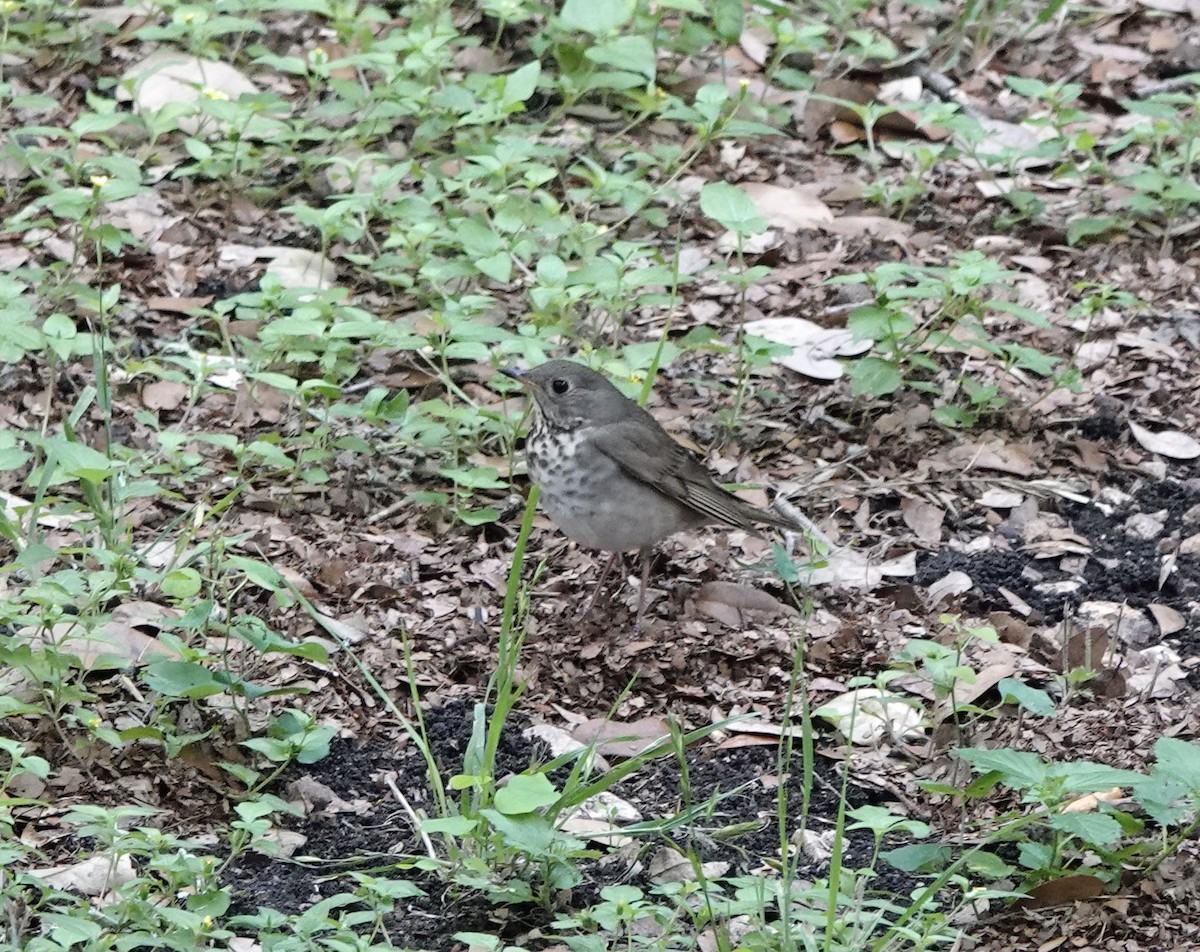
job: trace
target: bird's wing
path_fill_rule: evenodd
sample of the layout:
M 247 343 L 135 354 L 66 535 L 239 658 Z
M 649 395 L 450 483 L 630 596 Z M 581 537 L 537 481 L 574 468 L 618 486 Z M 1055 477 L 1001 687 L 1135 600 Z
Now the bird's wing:
M 790 521 L 745 502 L 717 485 L 708 471 L 690 451 L 663 433 L 661 439 L 655 439 L 659 434 L 632 423 L 616 422 L 597 427 L 592 435 L 593 445 L 618 465 L 625 474 L 646 484 L 713 521 L 744 529 L 751 529 L 755 523 L 764 523 L 786 528 L 796 528 Z

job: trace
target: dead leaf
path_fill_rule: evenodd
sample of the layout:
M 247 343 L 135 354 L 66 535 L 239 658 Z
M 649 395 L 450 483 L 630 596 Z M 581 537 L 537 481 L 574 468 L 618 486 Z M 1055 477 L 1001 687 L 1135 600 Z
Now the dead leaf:
M 156 295 L 148 297 L 144 302 L 147 309 L 160 312 L 188 314 L 208 306 L 215 298 L 211 295 L 192 297 L 173 297 Z
M 1086 813 L 1095 812 L 1102 803 L 1110 803 L 1118 801 L 1124 797 L 1124 793 L 1120 787 L 1114 787 L 1109 790 L 1086 794 L 1066 803 L 1061 809 L 1061 813 Z
M 880 216 L 866 215 L 849 215 L 836 218 L 824 225 L 822 230 L 827 233 L 852 238 L 868 236 L 902 245 L 911 237 L 914 229 L 911 224 Z
M 198 104 L 203 97 L 218 98 L 235 101 L 243 95 L 257 95 L 261 91 L 245 74 L 227 63 L 194 57 L 178 51 L 159 48 L 127 69 L 116 89 L 117 99 L 132 100 L 136 112 L 154 115 L 171 105 Z M 281 132 L 281 123 L 266 116 L 256 116 L 239 128 L 241 137 L 264 139 L 277 137 Z M 203 130 L 215 132 L 221 124 L 215 119 L 198 111 L 179 115 L 174 120 L 182 131 L 193 136 Z
M 1146 607 L 1158 624 L 1158 631 L 1164 636 L 1173 635 L 1187 627 L 1187 623 L 1182 614 L 1174 609 L 1169 605 L 1163 605 L 1156 602 Z
M 652 882 L 659 885 L 670 883 L 680 883 L 691 882 L 697 879 L 698 873 L 690 859 L 672 848 L 664 846 L 651 856 L 647 868 L 647 874 Z M 730 863 L 715 861 L 700 864 L 700 873 L 707 879 L 723 876 L 730 869 Z
M 1090 899 L 1103 894 L 1105 887 L 1103 881 L 1093 876 L 1081 874 L 1062 877 L 1042 883 L 1030 890 L 1027 898 L 1018 901 L 1017 905 L 1022 908 L 1033 909 L 1070 902 L 1075 902 Z
M 95 856 L 73 864 L 26 870 L 23 875 L 37 879 L 56 889 L 73 891 L 88 897 L 104 896 L 116 887 L 131 881 L 139 874 L 129 854 L 120 854 L 115 857 L 104 855 Z
M 944 454 L 947 462 L 953 465 L 962 466 L 965 470 L 974 469 L 989 469 L 1020 476 L 1032 476 L 1036 470 L 1033 451 L 1025 446 L 1009 444 L 997 440 L 982 444 L 966 443 L 952 448 Z
M 746 183 L 741 186 L 760 214 L 764 216 L 772 226 L 787 232 L 817 229 L 833 220 L 833 213 L 825 203 L 818 198 L 816 187 L 784 187 L 763 183 Z
M 854 745 L 873 745 L 885 740 L 900 740 L 922 737 L 924 731 L 923 716 L 920 710 L 896 695 L 874 688 L 862 688 L 847 692 L 823 704 L 813 711 L 813 715 L 829 721 Z
M 979 504 L 991 508 L 1013 509 L 1021 505 L 1025 498 L 1023 494 L 1015 491 L 998 488 L 990 488 L 984 492 L 978 500 Z
M 142 390 L 141 398 L 143 405 L 149 409 L 164 410 L 173 410 L 178 408 L 187 398 L 190 392 L 189 386 L 175 381 L 160 380 L 146 385 Z
M 696 595 L 697 609 L 731 627 L 740 628 L 745 622 L 745 612 L 763 612 L 773 615 L 786 611 L 794 611 L 766 592 L 747 585 L 722 581 L 714 581 L 703 584 Z
M 922 500 L 906 496 L 901 503 L 901 512 L 904 523 L 924 542 L 935 543 L 941 540 L 942 528 L 946 513 L 942 508 Z
M 792 347 L 792 354 L 772 358 L 772 362 L 789 368 L 814 379 L 830 381 L 840 378 L 844 372 L 843 364 L 835 358 L 857 356 L 870 350 L 873 345 L 870 340 L 857 340 L 848 330 L 837 328 L 825 328 L 805 319 L 796 317 L 760 319 L 745 324 L 745 331 L 778 344 Z
M 273 255 L 266 269 L 267 273 L 276 275 L 284 287 L 305 289 L 309 288 L 318 289 L 328 288 L 336 278 L 336 269 L 332 261 L 318 253 L 299 248 L 280 247 L 268 249 Z
M 1193 437 L 1179 431 L 1169 430 L 1153 432 L 1130 420 L 1129 427 L 1138 443 L 1148 450 L 1171 459 L 1190 460 L 1200 457 L 1200 442 Z
M 945 598 L 960 595 L 971 590 L 974 584 L 972 578 L 966 573 L 959 571 L 953 571 L 929 585 L 928 594 L 931 606 L 937 607 Z
M 666 719 L 659 717 L 649 717 L 625 723 L 602 719 L 589 719 L 573 727 L 569 733 L 584 746 L 597 741 L 596 750 L 605 756 L 624 757 L 635 756 L 669 735 L 671 730 Z

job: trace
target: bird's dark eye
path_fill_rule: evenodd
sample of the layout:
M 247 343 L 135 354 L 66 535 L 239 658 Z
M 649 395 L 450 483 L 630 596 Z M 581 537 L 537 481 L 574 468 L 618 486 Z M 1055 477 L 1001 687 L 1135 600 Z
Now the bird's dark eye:
M 569 382 L 563 378 L 554 378 L 551 383 L 551 388 L 554 393 L 558 395 L 564 394 L 569 390 L 570 386 Z

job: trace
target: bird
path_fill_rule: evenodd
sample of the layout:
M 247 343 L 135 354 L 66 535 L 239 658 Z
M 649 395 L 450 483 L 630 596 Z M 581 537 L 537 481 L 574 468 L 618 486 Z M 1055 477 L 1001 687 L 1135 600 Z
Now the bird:
M 532 398 L 533 416 L 525 447 L 528 473 L 539 488 L 539 503 L 551 520 L 565 535 L 581 546 L 611 553 L 581 617 L 586 616 L 620 552 L 639 550 L 643 563 L 634 630 L 641 630 L 653 545 L 672 534 L 715 524 L 754 532 L 760 526 L 802 531 L 804 527 L 796 521 L 744 501 L 721 487 L 694 453 L 671 437 L 647 410 L 620 392 L 604 375 L 572 360 L 554 359 L 529 369 L 505 368 L 501 372 L 519 383 Z

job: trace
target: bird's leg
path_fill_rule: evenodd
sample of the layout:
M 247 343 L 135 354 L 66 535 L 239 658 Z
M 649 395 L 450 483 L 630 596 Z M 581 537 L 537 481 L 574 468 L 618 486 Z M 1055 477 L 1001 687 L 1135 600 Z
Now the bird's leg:
M 634 631 L 640 631 L 645 605 L 646 590 L 648 586 L 649 578 L 653 557 L 653 546 L 645 546 L 639 552 L 643 564 L 639 589 L 637 606 L 634 624 Z
M 608 577 L 616 560 L 619 556 L 618 552 L 611 553 L 602 570 L 599 579 L 590 596 L 582 612 L 578 617 L 577 622 L 581 622 L 589 615 L 597 600 L 604 584 Z

